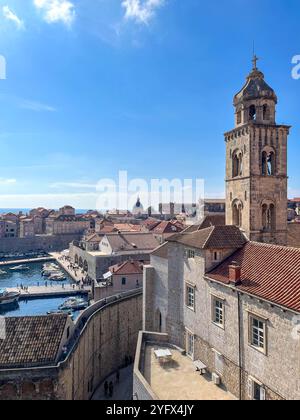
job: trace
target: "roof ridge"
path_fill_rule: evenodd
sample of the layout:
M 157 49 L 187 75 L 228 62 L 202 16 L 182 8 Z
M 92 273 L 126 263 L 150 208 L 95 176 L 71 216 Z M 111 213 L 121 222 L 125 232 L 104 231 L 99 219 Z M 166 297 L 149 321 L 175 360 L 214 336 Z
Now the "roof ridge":
M 211 231 L 211 232 L 207 238 L 203 245 L 203 248 L 205 248 L 211 236 L 215 230 L 216 226 L 212 226 L 206 229 L 210 229 Z
M 268 248 L 273 248 L 286 250 L 290 249 L 291 250 L 295 250 L 300 252 L 300 248 L 289 246 L 274 244 L 265 243 L 256 241 L 249 241 L 248 244 L 252 244 L 257 245 Z

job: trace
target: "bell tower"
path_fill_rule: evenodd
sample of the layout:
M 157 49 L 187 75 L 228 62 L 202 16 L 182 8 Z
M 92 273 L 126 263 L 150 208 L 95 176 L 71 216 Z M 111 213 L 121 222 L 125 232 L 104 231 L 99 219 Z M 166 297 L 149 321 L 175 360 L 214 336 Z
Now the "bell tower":
M 265 81 L 264 75 L 257 67 L 258 58 L 254 55 L 252 71 L 247 78 L 246 83 L 239 93 L 234 97 L 235 117 L 235 127 L 232 131 L 225 133 L 226 149 L 226 224 L 239 226 L 246 234 L 250 240 L 254 241 L 286 245 L 287 237 L 287 142 L 290 126 L 276 124 L 276 115 L 277 97 L 274 91 Z

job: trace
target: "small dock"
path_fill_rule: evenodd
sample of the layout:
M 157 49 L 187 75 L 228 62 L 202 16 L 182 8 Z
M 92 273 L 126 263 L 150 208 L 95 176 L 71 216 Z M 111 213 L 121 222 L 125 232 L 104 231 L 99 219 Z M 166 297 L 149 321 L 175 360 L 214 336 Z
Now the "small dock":
M 66 285 L 65 283 L 64 288 L 62 285 L 52 286 L 54 285 L 42 286 L 35 286 L 29 287 L 26 291 L 19 288 L 7 288 L 6 290 L 9 292 L 17 292 L 21 293 L 20 300 L 23 301 L 37 299 L 42 299 L 76 296 L 88 295 L 91 291 L 91 287 L 87 287 L 81 288 L 75 285 Z
M 55 258 L 52 256 L 44 256 L 46 257 L 31 258 L 6 261 L 1 261 L 0 264 L 0 268 L 4 266 L 22 265 L 25 264 L 33 263 L 46 262 L 55 261 Z

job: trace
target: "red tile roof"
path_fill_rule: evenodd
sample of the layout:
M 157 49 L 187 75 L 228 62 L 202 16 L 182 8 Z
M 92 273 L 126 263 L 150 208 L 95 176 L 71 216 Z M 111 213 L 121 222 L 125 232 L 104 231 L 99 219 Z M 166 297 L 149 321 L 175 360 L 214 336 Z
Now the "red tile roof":
M 5 329 L 6 335 L 4 340 L 0 339 L 0 369 L 28 367 L 41 366 L 54 364 L 58 357 L 68 319 L 68 315 L 53 315 L 49 316 L 14 317 L 5 319 Z
M 172 234 L 182 232 L 183 228 L 179 226 L 178 226 L 174 223 L 168 222 L 170 221 L 163 221 L 160 223 L 150 231 L 155 234 L 165 234 L 169 233 Z
M 228 266 L 234 261 L 238 263 L 241 267 L 241 285 L 237 286 L 238 289 L 281 306 L 295 311 L 300 312 L 300 249 L 259 243 L 253 242 L 249 242 L 241 249 L 236 252 L 219 266 L 207 274 L 207 277 L 225 284 L 229 284 L 229 271 Z
M 115 265 L 111 267 L 110 268 L 111 273 L 119 275 L 142 274 L 143 272 L 142 265 L 140 262 L 136 261 L 126 261 L 122 263 Z
M 177 242 L 189 247 L 201 249 L 237 249 L 242 247 L 247 242 L 246 238 L 237 226 L 214 226 L 191 233 L 185 233 L 185 231 L 179 234 L 172 235 L 172 237 L 168 238 L 168 242 Z

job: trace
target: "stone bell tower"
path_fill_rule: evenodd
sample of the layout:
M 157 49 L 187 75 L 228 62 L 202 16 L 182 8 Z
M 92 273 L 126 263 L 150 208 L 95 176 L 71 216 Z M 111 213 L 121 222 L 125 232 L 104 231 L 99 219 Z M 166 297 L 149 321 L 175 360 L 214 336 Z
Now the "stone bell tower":
M 246 83 L 240 92 L 234 97 L 235 117 L 235 128 L 225 134 L 226 148 L 226 224 L 238 226 L 243 229 L 250 240 L 255 241 L 285 245 L 287 240 L 287 142 L 290 126 L 276 124 L 276 113 L 277 97 L 274 91 L 264 80 L 264 75 L 257 67 L 257 59 L 256 55 L 253 59 L 253 68 L 247 79 Z

